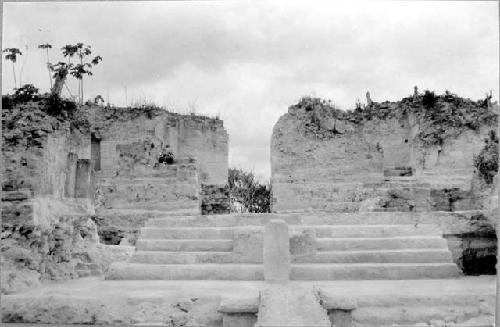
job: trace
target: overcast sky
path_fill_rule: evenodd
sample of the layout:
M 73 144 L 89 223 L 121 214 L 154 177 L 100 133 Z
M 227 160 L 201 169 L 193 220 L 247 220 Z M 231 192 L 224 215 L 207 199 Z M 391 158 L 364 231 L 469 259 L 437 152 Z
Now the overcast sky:
M 129 102 L 154 101 L 172 111 L 186 113 L 194 110 L 198 113 L 221 116 L 230 136 L 229 165 L 252 170 L 264 179 L 270 176 L 270 139 L 273 125 L 282 114 L 303 95 L 315 95 L 331 99 L 341 109 L 353 108 L 357 98 L 365 103 L 365 92 L 369 90 L 374 101 L 397 100 L 412 93 L 414 85 L 439 92 L 446 90 L 477 100 L 491 89 L 498 100 L 499 62 L 498 11 L 497 2 L 432 2 L 428 1 L 396 2 L 366 2 L 355 1 L 342 3 L 313 1 L 281 2 L 274 1 L 142 2 L 4 3 L 3 47 L 19 47 L 24 53 L 17 65 L 18 80 L 22 65 L 22 82 L 34 84 L 44 91 L 49 87 L 48 74 L 44 66 L 45 56 L 36 46 L 42 43 L 52 43 L 51 60 L 59 60 L 58 49 L 65 44 L 81 42 L 91 45 L 94 52 L 104 59 L 93 71 L 95 75 L 84 81 L 86 99 L 99 94 L 117 106 Z M 12 66 L 3 59 L 3 93 L 10 92 L 13 87 Z M 76 94 L 76 82 L 69 81 L 70 89 Z

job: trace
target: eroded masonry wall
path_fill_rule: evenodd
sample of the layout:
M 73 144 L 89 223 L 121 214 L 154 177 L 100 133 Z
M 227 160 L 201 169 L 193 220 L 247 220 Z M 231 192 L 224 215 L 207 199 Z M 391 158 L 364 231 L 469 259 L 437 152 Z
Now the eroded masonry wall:
M 113 176 L 120 172 L 120 156 L 117 148 L 140 140 L 153 139 L 155 146 L 173 154 L 174 159 L 194 159 L 199 162 L 201 182 L 205 184 L 216 184 L 225 185 L 227 181 L 228 136 L 221 120 L 201 116 L 172 114 L 164 110 L 158 109 L 147 112 L 142 109 L 132 108 L 110 109 L 99 107 L 91 107 L 91 123 L 94 136 L 100 143 L 100 167 L 102 175 Z
M 2 205 L 1 277 L 2 293 L 12 293 L 39 285 L 41 281 L 48 279 L 65 279 L 78 277 L 79 271 L 89 273 L 89 267 L 95 267 L 97 235 L 96 227 L 91 218 L 94 212 L 92 202 L 93 195 L 90 159 L 90 134 L 66 120 L 46 114 L 41 103 L 29 102 L 2 109 L 2 148 L 3 160 Z M 97 267 L 93 270 L 98 274 L 101 268 Z
M 420 129 L 419 123 L 411 116 L 354 122 L 332 118 L 312 110 L 308 111 L 302 108 L 291 107 L 288 113 L 282 116 L 274 127 L 271 145 L 271 158 L 273 201 L 273 211 L 305 209 L 344 211 L 358 211 L 364 201 L 374 197 L 386 195 L 386 191 L 399 183 L 402 193 L 409 190 L 396 180 L 406 177 L 405 183 L 422 197 L 426 197 L 428 204 L 423 204 L 413 209 L 426 211 L 432 209 L 431 190 L 454 189 L 465 192 L 470 190 L 474 175 L 473 157 L 484 147 L 484 140 L 494 127 L 485 125 L 474 131 L 466 129 L 456 137 L 446 138 L 441 145 L 426 146 L 419 142 L 417 135 Z M 312 129 L 309 124 L 317 124 Z
M 101 237 L 115 244 L 124 238 L 130 243 L 134 243 L 139 229 L 152 214 L 176 214 L 191 215 L 205 213 L 223 213 L 219 210 L 225 202 L 219 190 L 224 190 L 227 184 L 228 164 L 228 136 L 221 120 L 202 116 L 173 114 L 158 108 L 113 108 L 91 107 L 92 148 L 91 152 L 96 172 L 96 183 L 97 195 L 96 204 L 98 217 L 102 223 L 100 227 Z

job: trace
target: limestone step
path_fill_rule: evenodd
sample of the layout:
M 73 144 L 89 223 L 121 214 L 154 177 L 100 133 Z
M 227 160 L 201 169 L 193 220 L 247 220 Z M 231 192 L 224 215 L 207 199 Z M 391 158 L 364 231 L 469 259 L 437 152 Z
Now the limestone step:
M 317 237 L 375 237 L 425 235 L 433 235 L 440 236 L 443 234 L 436 225 L 428 224 L 422 224 L 417 226 L 409 224 L 404 225 L 298 225 L 289 227 L 291 231 L 300 232 L 303 230 L 312 229 L 316 231 Z M 141 229 L 141 239 L 231 239 L 236 226 L 230 227 L 146 227 Z M 251 228 L 262 228 L 263 231 L 263 226 L 254 226 Z
M 229 227 L 184 227 L 162 228 L 158 228 L 146 227 L 141 229 L 140 234 L 141 239 L 232 239 L 233 233 L 233 228 Z
M 307 264 L 292 264 L 290 276 L 292 280 L 355 280 L 378 279 L 416 279 L 439 278 L 452 278 L 460 276 L 456 264 L 419 263 L 403 264 L 374 263 L 366 264 Z M 263 265 L 259 264 L 174 264 L 170 265 L 160 264 L 119 263 L 112 263 L 105 279 L 154 280 L 263 280 Z
M 479 213 L 477 211 L 466 211 L 462 212 L 422 212 L 418 213 L 404 212 L 366 212 L 361 213 L 317 212 L 309 213 L 303 212 L 275 214 L 237 214 L 217 215 L 195 216 L 174 216 L 156 217 L 147 221 L 145 227 L 220 227 L 243 226 L 263 226 L 272 219 L 281 219 L 291 226 L 300 225 L 389 225 L 412 224 L 418 226 L 421 224 L 437 224 L 441 221 L 450 222 L 457 221 L 457 217 L 464 216 L 468 216 Z
M 385 279 L 412 279 L 445 278 L 454 278 L 459 276 L 459 271 L 457 266 L 453 263 L 371 263 L 327 264 L 308 263 L 304 264 L 292 264 L 291 278 L 297 280 L 362 280 Z
M 111 265 L 105 279 L 116 280 L 263 280 L 263 265 L 257 264 L 219 264 L 161 265 L 116 262 Z
M 406 249 L 404 250 L 388 250 L 366 251 L 323 251 L 311 256 L 296 257 L 292 262 L 299 263 L 428 263 L 451 262 L 451 254 L 448 250 L 434 249 L 420 249 L 416 250 Z M 133 263 L 158 264 L 181 264 L 224 263 L 262 263 L 261 260 L 253 262 L 243 261 L 230 252 L 198 251 L 185 252 L 175 251 L 136 251 L 129 261 Z
M 129 261 L 135 263 L 158 264 L 190 264 L 213 263 L 234 263 L 234 260 L 232 252 L 215 252 L 211 251 L 199 252 L 181 252 L 147 251 L 136 251 Z
M 212 239 L 208 240 L 192 239 L 173 240 L 157 239 L 139 239 L 136 244 L 136 250 L 153 251 L 232 251 L 233 245 L 232 240 L 222 239 Z
M 318 251 L 335 251 L 348 250 L 352 251 L 357 250 L 382 250 L 405 249 L 447 249 L 447 244 L 444 238 L 436 236 L 404 236 L 400 237 L 370 238 L 320 238 L 316 239 Z
M 438 227 L 438 226 L 431 224 L 422 224 L 415 226 L 414 224 L 396 225 L 386 225 L 378 224 L 376 225 L 324 225 L 308 226 L 306 225 L 298 227 L 291 227 L 291 230 L 314 229 L 316 232 L 317 237 L 321 238 L 326 237 L 336 238 L 361 237 L 381 237 L 404 236 L 412 236 L 419 235 L 428 236 L 432 235 L 437 236 L 442 236 L 442 233 Z
M 380 263 L 429 263 L 452 262 L 451 253 L 446 249 L 405 249 L 403 250 L 376 250 L 354 251 L 321 251 L 311 256 L 298 257 L 294 259 L 294 263 Z

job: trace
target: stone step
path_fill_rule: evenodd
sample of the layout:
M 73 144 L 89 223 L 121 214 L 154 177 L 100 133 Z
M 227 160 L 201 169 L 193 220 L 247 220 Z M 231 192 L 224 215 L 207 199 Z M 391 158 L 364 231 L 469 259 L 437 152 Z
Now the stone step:
M 400 325 L 407 326 L 419 323 L 426 323 L 433 320 L 446 322 L 463 321 L 470 317 L 476 317 L 480 315 L 480 311 L 479 306 L 453 306 L 441 305 L 439 306 L 412 306 L 372 307 L 362 307 L 357 309 L 352 312 L 352 317 L 357 326 L 385 326 Z
M 291 264 L 291 280 L 355 280 L 378 279 L 416 279 L 439 278 L 454 278 L 460 276 L 456 264 L 446 263 L 441 264 L 431 263 L 394 264 L 382 263 L 363 264 Z M 111 265 L 105 279 L 118 280 L 245 280 L 263 280 L 263 265 L 259 264 L 172 264 L 174 265 L 128 263 L 116 262 Z
M 425 249 L 411 250 L 407 249 L 405 250 L 389 250 L 367 251 L 321 251 L 314 255 L 295 258 L 293 262 L 298 263 L 403 263 L 428 263 L 451 262 L 451 253 L 447 250 Z M 156 264 L 181 264 L 224 263 L 237 263 L 244 262 L 231 252 L 197 251 L 184 252 L 176 251 L 136 251 L 129 262 L 137 263 Z M 260 261 L 250 263 L 262 263 Z
M 329 237 L 333 238 L 364 237 L 370 238 L 373 237 L 411 236 L 421 235 L 426 236 L 442 236 L 442 233 L 438 227 L 438 226 L 431 224 L 423 224 L 415 226 L 414 224 L 396 225 L 385 225 L 380 224 L 376 225 L 326 225 L 291 227 L 291 231 L 312 228 L 316 229 L 316 234 L 318 238 Z
M 422 212 L 417 213 L 403 212 L 365 212 L 361 213 L 315 212 L 310 213 L 304 212 L 297 212 L 295 213 L 271 214 L 239 214 L 217 215 L 195 216 L 167 216 L 160 218 L 155 218 L 148 220 L 145 227 L 220 227 L 243 226 L 262 226 L 268 223 L 272 219 L 281 219 L 290 225 L 388 225 L 411 224 L 415 225 L 424 224 L 435 224 L 441 220 L 448 220 L 453 219 L 462 212 Z M 476 213 L 478 211 L 463 212 L 466 215 Z
M 298 225 L 289 227 L 292 232 L 301 232 L 302 230 L 315 229 L 317 237 L 375 237 L 425 235 L 433 235 L 440 236 L 443 234 L 436 225 L 428 224 L 422 224 L 417 226 L 408 224 L 406 225 Z M 239 227 L 236 226 L 232 227 L 146 227 L 141 229 L 141 239 L 231 239 L 233 235 L 233 231 Z M 263 228 L 263 226 L 255 226 L 251 228 Z
M 173 240 L 153 239 L 143 240 L 145 239 L 139 239 L 136 244 L 136 250 L 153 251 L 232 251 L 233 245 L 232 240 L 222 239 L 212 239 L 208 240 L 192 239 Z
M 129 261 L 135 263 L 158 264 L 191 264 L 214 263 L 235 263 L 232 252 L 215 252 L 211 251 L 199 252 L 181 252 L 147 251 L 136 251 Z
M 105 278 L 111 280 L 263 280 L 263 265 L 259 264 L 216 264 L 160 265 L 117 262 L 111 265 Z
M 109 199 L 108 205 L 112 208 L 131 209 L 141 209 L 145 210 L 149 209 L 157 211 L 162 211 L 166 212 L 171 211 L 177 211 L 182 210 L 188 214 L 199 214 L 200 208 L 199 200 L 195 199 L 193 201 L 190 196 L 186 196 L 181 199 L 157 200 L 153 200 L 140 202 L 136 202 L 130 199 L 124 199 L 120 198 L 117 200 Z
M 297 280 L 363 280 L 386 279 L 396 280 L 405 279 L 452 278 L 458 277 L 460 273 L 457 266 L 453 263 L 373 263 L 325 264 L 308 263 L 304 264 L 292 264 L 291 278 Z
M 361 250 L 382 250 L 405 249 L 448 249 L 446 241 L 444 238 L 436 236 L 405 236 L 401 237 L 371 238 L 320 238 L 316 239 L 318 251 L 339 251 L 344 250 L 348 251 Z
M 162 227 L 158 228 L 150 227 L 141 228 L 140 239 L 232 239 L 233 233 L 233 227 L 176 227 L 166 228 Z
M 296 257 L 294 260 L 295 263 L 429 263 L 452 262 L 451 253 L 445 249 L 407 249 L 403 250 L 377 250 L 355 251 L 321 251 L 311 256 Z

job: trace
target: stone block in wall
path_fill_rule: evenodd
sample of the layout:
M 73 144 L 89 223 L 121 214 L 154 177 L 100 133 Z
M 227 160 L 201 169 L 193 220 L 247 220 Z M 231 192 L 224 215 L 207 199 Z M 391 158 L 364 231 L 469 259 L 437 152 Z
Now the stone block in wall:
M 93 197 L 93 193 L 92 184 L 93 186 L 92 177 L 92 161 L 89 159 L 78 159 L 76 166 L 75 191 L 75 197 L 80 198 L 89 198 Z
M 455 211 L 475 209 L 477 205 L 473 194 L 471 190 L 466 190 L 458 188 L 446 188 L 442 189 L 431 189 L 430 195 L 431 197 L 431 205 L 433 210 L 438 211 Z
M 67 157 L 66 176 L 65 187 L 65 191 L 64 193 L 66 197 L 75 197 L 76 186 L 77 164 L 78 158 L 77 154 L 73 153 L 69 153 Z
M 33 205 L 30 201 L 26 201 L 2 201 L 1 206 L 2 206 L 1 211 L 2 222 L 2 226 L 6 226 L 23 225 L 27 224 L 29 225 L 33 224 L 34 220 L 34 209 Z M 3 192 L 4 195 L 7 192 Z
M 32 192 L 28 189 L 18 189 L 20 190 L 12 191 L 2 191 L 2 201 L 21 201 L 26 200 L 32 196 Z
M 406 177 L 413 176 L 414 174 L 414 169 L 411 167 L 393 167 L 389 168 L 385 168 L 384 171 L 384 176 L 387 177 Z
M 251 327 L 255 326 L 257 319 L 257 315 L 254 313 L 224 313 L 222 317 L 222 327 Z

